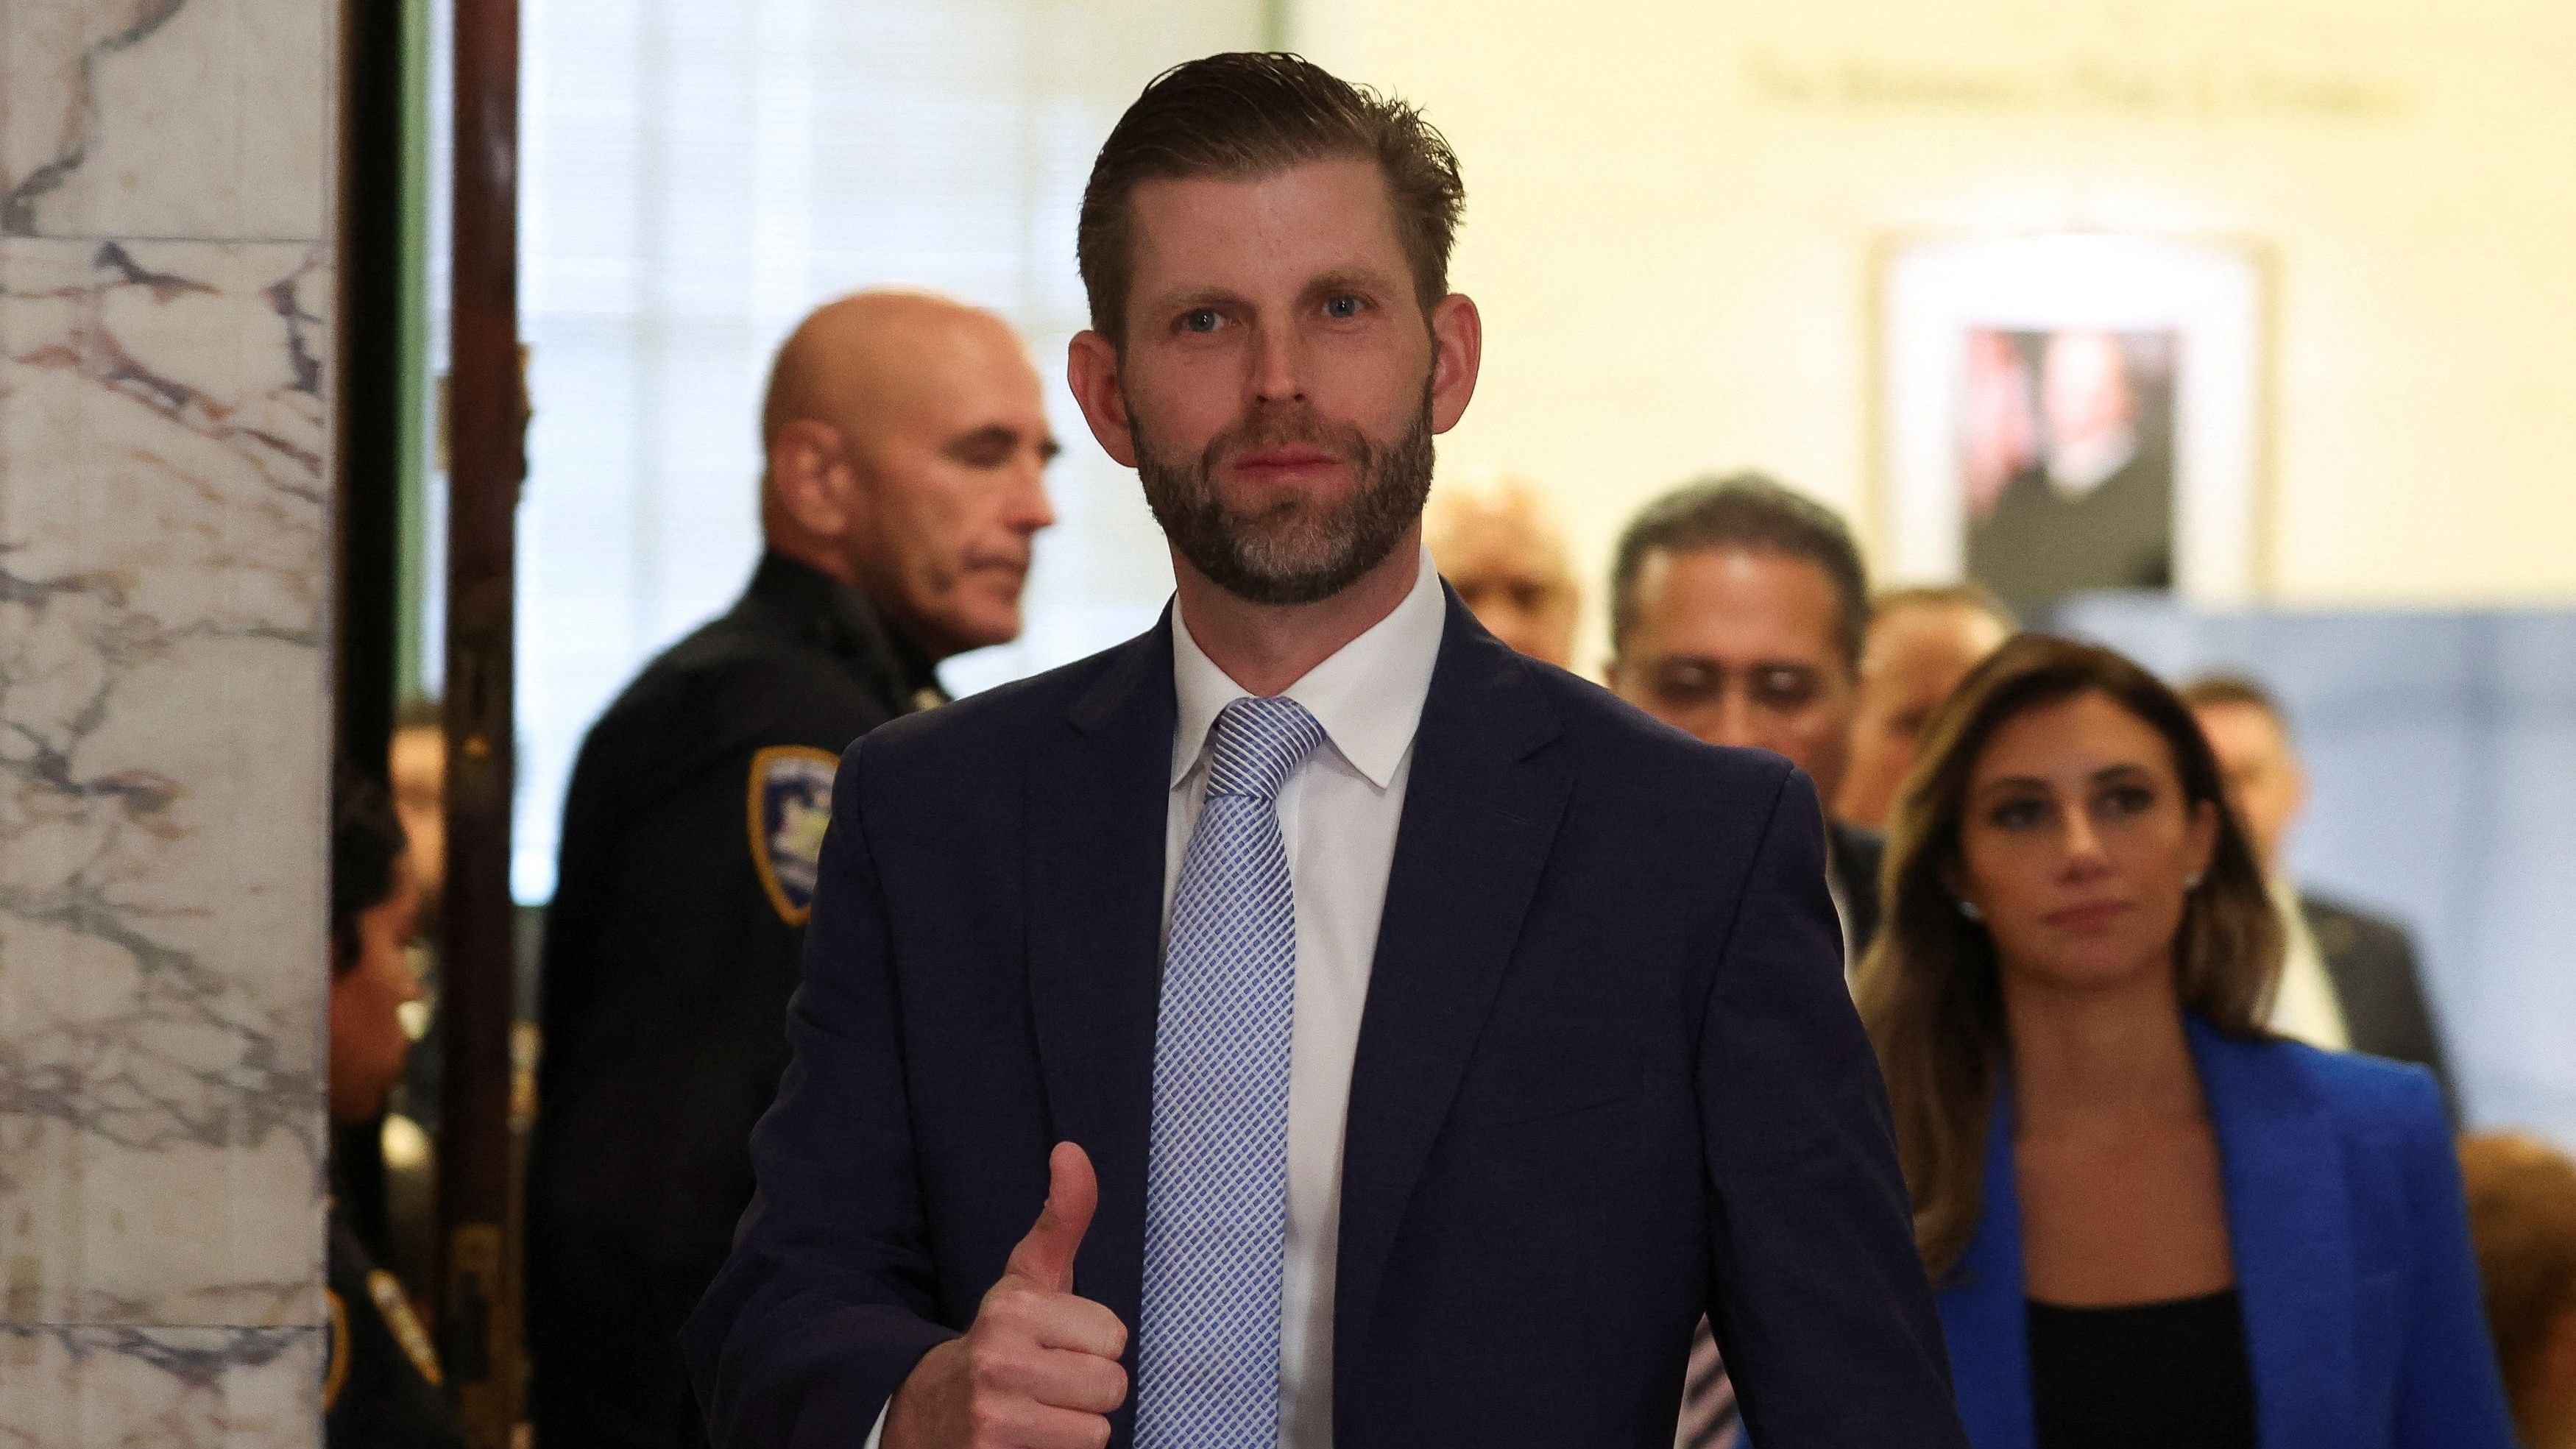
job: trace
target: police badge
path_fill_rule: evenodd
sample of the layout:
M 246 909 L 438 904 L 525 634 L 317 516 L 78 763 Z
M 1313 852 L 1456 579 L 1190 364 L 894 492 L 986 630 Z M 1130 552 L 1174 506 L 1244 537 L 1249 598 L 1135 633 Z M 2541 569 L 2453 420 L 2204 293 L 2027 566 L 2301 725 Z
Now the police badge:
M 802 926 L 808 919 L 818 877 L 820 851 L 829 821 L 837 758 L 828 751 L 805 746 L 778 746 L 758 751 L 751 762 L 748 798 L 751 855 L 762 886 L 782 919 L 791 925 Z

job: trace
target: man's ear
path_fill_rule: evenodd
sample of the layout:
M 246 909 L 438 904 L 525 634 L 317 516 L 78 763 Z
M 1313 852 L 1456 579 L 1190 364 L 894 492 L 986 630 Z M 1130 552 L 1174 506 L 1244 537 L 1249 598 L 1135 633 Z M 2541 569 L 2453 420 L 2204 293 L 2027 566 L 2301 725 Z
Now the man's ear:
M 1435 348 L 1431 382 L 1432 431 L 1446 433 L 1460 420 L 1472 397 L 1480 370 L 1482 334 L 1480 313 L 1470 298 L 1454 292 L 1434 304 L 1428 320 Z
M 769 487 L 779 509 L 799 531 L 820 538 L 842 538 L 851 528 L 858 503 L 855 469 L 840 429 L 817 421 L 795 420 L 784 424 L 769 445 L 767 459 Z
M 1074 336 L 1069 347 L 1067 373 L 1069 387 L 1096 441 L 1121 467 L 1136 467 L 1137 453 L 1121 376 L 1121 358 L 1118 348 L 1098 332 L 1087 329 Z

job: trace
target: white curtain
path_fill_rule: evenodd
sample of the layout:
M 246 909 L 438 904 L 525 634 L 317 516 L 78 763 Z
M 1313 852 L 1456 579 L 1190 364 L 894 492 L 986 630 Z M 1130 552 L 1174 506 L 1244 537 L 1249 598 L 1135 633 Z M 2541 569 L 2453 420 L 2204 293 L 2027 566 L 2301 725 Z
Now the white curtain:
M 952 662 L 945 675 L 961 693 L 1079 657 L 1144 628 L 1169 589 L 1169 565 L 1131 477 L 1100 455 L 1061 385 L 1065 341 L 1085 322 L 1073 248 L 1078 197 L 1100 140 L 1148 78 L 1182 58 L 1260 43 L 1261 0 L 1083 0 L 959 3 L 954 0 L 528 0 L 524 23 L 521 301 L 535 411 L 520 526 L 517 690 L 520 744 L 513 883 L 523 902 L 550 896 L 562 793 L 583 731 L 651 654 L 729 604 L 756 559 L 757 403 L 771 351 L 812 304 L 883 283 L 925 286 L 1001 311 L 1028 336 L 1066 453 L 1049 475 L 1060 523 L 1039 541 L 1022 641 Z

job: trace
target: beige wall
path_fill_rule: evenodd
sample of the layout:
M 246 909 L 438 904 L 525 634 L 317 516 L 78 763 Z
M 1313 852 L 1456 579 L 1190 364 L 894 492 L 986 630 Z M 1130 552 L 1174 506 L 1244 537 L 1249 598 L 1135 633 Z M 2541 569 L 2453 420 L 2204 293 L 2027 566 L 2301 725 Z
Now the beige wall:
M 1723 4 L 1518 0 L 1297 0 L 1291 40 L 1323 63 L 1421 102 L 1459 150 L 1471 196 L 1456 278 L 1484 307 L 1490 343 L 1478 402 L 1443 446 L 1444 461 L 1529 471 L 1559 494 L 1593 577 L 1626 510 L 1699 469 L 1759 465 L 1874 523 L 1872 286 L 1883 241 L 1906 232 L 2096 228 L 2235 240 L 2260 248 L 2272 266 L 2268 491 L 2273 599 L 2303 605 L 2576 601 L 2576 89 L 2576 6 L 2542 0 L 1744 0 Z

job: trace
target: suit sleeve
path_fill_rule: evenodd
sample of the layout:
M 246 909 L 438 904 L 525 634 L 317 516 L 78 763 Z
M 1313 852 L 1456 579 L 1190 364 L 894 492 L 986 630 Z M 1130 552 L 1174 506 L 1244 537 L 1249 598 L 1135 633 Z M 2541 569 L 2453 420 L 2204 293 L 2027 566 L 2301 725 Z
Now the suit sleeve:
M 1916 1248 L 1882 1080 L 1844 982 L 1840 933 L 1827 887 L 1822 812 L 1808 777 L 1793 771 L 1784 780 L 1732 919 L 1719 921 L 1718 956 L 1700 1042 L 1698 1086 L 1712 1192 L 1710 1317 L 1738 1393 L 1749 1437 L 1763 1449 L 1832 1449 L 1861 1444 L 1966 1449 L 1938 1319 Z
M 2397 1052 L 2399 1059 L 2420 1062 L 2434 1075 L 2441 1094 L 2449 1127 L 2456 1131 L 2462 1122 L 2457 1089 L 2441 1033 L 2438 1013 L 2433 1009 L 2423 982 L 2411 936 L 2394 922 L 2375 922 L 2374 927 L 2384 938 L 2380 949 L 2386 959 L 2392 1005 L 2391 1017 L 2401 1034 Z
M 2397 1389 L 2397 1431 L 2391 1442 L 2395 1449 L 2512 1449 L 2516 1439 L 2483 1307 L 2460 1170 L 2446 1112 L 2434 1081 L 2418 1075 L 2407 1149 L 2406 1187 L 2412 1224 L 2405 1343 Z
M 689 1324 L 683 1346 L 717 1449 L 844 1449 L 856 1443 L 924 1353 L 955 1333 L 933 1320 L 933 1270 L 912 1144 L 887 909 L 861 808 L 864 748 L 854 745 L 837 774 L 832 825 L 824 844 L 801 981 L 787 1015 L 791 1057 L 777 1099 L 751 1138 L 757 1190 L 730 1259 Z

